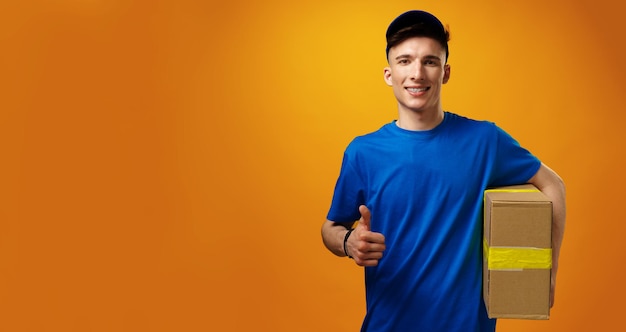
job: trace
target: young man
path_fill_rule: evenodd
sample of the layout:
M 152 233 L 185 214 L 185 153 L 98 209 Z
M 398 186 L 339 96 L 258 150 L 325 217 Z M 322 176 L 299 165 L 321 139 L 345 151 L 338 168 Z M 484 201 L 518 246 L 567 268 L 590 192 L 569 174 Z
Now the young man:
M 565 222 L 565 188 L 559 176 L 521 146 L 509 135 L 492 123 L 472 120 L 443 110 L 440 98 L 441 87 L 450 79 L 450 66 L 447 62 L 449 34 L 437 18 L 424 11 L 411 11 L 401 15 L 391 23 L 386 33 L 388 66 L 384 70 L 384 80 L 392 88 L 398 104 L 398 120 L 385 125 L 377 131 L 354 139 L 347 147 L 328 216 L 322 228 L 323 241 L 329 250 L 338 256 L 350 256 L 359 265 L 365 267 L 367 313 L 361 331 L 380 331 L 479 332 L 495 330 L 495 320 L 488 319 L 482 298 L 482 217 L 483 191 L 489 187 L 528 183 L 532 183 L 553 201 L 554 214 L 553 237 L 552 302 L 559 254 Z

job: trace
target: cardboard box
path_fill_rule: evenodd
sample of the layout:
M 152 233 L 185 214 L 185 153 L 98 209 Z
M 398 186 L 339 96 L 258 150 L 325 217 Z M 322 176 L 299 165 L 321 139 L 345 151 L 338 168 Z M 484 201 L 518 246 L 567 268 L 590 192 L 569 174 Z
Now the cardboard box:
M 483 293 L 489 318 L 549 319 L 549 302 L 552 253 L 551 248 L 552 202 L 532 185 L 524 185 L 491 189 L 484 192 L 484 260 Z

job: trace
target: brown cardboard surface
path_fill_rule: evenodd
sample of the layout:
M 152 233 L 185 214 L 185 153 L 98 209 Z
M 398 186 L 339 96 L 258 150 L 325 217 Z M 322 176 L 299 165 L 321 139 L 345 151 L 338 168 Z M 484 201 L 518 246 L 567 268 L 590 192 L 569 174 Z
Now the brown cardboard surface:
M 551 249 L 552 202 L 541 192 L 527 192 L 536 188 L 530 185 L 499 188 L 485 192 L 484 227 L 485 244 L 490 248 L 503 247 L 518 249 L 532 248 Z M 489 268 L 486 255 L 484 262 L 483 290 L 485 303 L 490 318 L 549 319 L 549 312 L 550 268 L 529 268 L 522 266 L 509 269 Z

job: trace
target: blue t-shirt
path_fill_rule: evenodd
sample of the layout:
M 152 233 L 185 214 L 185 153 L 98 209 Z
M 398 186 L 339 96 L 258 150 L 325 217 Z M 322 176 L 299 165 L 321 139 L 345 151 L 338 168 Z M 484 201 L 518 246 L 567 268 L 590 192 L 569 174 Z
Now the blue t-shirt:
M 382 233 L 386 239 L 386 250 L 377 267 L 365 267 L 367 313 L 361 331 L 377 332 L 382 331 L 474 332 L 495 331 L 495 320 L 488 319 L 482 298 L 482 215 L 483 191 L 488 187 L 526 183 L 539 169 L 541 162 L 517 143 L 512 137 L 490 122 L 472 120 L 446 111 L 443 122 L 429 131 L 410 131 L 399 128 L 394 122 L 385 125 L 377 131 L 354 139 L 346 149 L 330 210 L 327 219 L 336 222 L 352 222 L 361 218 L 357 208 L 364 203 L 372 211 L 371 225 L 372 231 Z

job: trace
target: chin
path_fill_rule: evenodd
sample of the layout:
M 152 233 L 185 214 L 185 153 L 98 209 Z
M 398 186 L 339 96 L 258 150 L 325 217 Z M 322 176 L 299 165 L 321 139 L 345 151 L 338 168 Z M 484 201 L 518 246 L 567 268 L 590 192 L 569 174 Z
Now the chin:
M 407 107 L 407 109 L 413 112 L 418 113 L 422 113 L 428 110 L 428 107 L 427 107 L 423 105 L 418 105 L 420 106 L 411 106 Z

